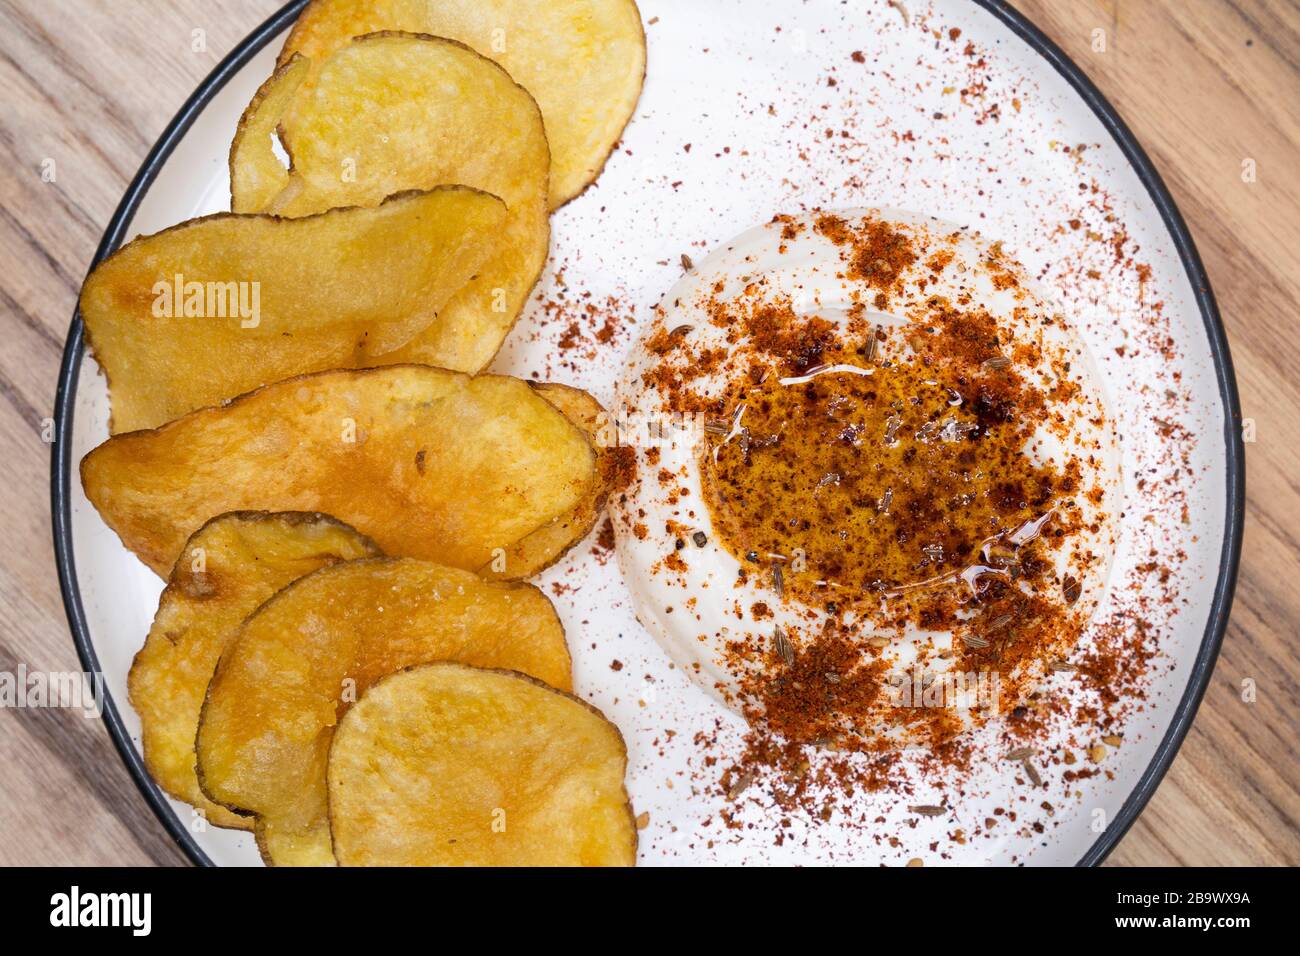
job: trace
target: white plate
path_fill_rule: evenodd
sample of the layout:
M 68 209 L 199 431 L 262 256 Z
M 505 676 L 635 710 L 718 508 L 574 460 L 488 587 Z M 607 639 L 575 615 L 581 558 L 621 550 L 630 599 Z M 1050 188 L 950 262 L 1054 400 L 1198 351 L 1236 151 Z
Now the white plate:
M 648 78 L 634 119 L 596 186 L 554 216 L 551 266 L 493 368 L 580 385 L 606 401 L 636 327 L 629 323 L 592 355 L 556 350 L 568 323 L 543 307 L 563 290 L 573 305 L 618 299 L 629 316 L 645 315 L 679 276 L 681 254 L 696 256 L 776 213 L 809 207 L 892 206 L 976 227 L 1020 259 L 1066 309 L 1095 353 L 1122 433 L 1126 524 L 1112 579 L 1112 596 L 1139 580 L 1134 569 L 1152 546 L 1186 553 L 1167 585 L 1177 602 L 1147 638 L 1158 654 L 1146 706 L 1126 722 L 1124 745 L 1107 756 L 1106 775 L 1066 786 L 1059 766 L 1043 768 L 1048 791 L 1030 793 L 994 764 L 978 767 L 950 817 L 909 826 L 908 803 L 941 803 L 947 791 L 863 795 L 866 819 L 885 818 L 874 832 L 797 821 L 778 846 L 776 817 L 753 801 L 742 816 L 753 827 L 734 831 L 718 826 L 719 795 L 694 735 L 716 735 L 724 751 L 742 732 L 738 720 L 683 677 L 635 620 L 615 560 L 598 561 L 588 541 L 542 578 L 569 630 L 578 691 L 617 721 L 629 743 L 629 787 L 637 811 L 650 813 L 640 844 L 642 863 L 852 863 L 1064 864 L 1100 862 L 1141 810 L 1181 743 L 1209 677 L 1226 624 L 1240 543 L 1243 468 L 1235 385 L 1221 325 L 1197 255 L 1167 192 L 1131 135 L 1080 72 L 1014 11 L 998 2 L 907 2 L 908 23 L 897 8 L 867 0 L 786 2 L 646 0 L 641 5 L 649 46 Z M 110 731 L 143 791 L 173 836 L 199 863 L 256 864 L 251 836 L 199 826 L 188 807 L 164 797 L 141 770 L 138 720 L 126 701 L 126 671 L 149 626 L 162 583 L 129 554 L 89 505 L 75 476 L 79 458 L 108 436 L 105 380 L 83 354 L 80 320 L 73 320 L 60 385 L 53 481 L 55 540 L 70 625 L 87 668 L 103 672 Z M 159 141 L 110 224 L 97 259 L 130 237 L 228 207 L 227 149 L 238 115 L 267 74 L 299 4 L 291 4 L 246 40 L 200 87 Z M 1113 234 L 1118 223 L 1151 271 L 1141 295 L 1131 269 L 1112 269 L 1109 247 L 1087 233 Z M 994 806 L 1022 807 L 1022 825 L 960 844 L 946 838 L 957 827 L 972 833 Z M 1164 303 L 1158 329 L 1175 348 L 1168 357 L 1152 346 L 1152 302 Z M 1044 796 L 1055 804 L 1040 833 L 1029 822 Z

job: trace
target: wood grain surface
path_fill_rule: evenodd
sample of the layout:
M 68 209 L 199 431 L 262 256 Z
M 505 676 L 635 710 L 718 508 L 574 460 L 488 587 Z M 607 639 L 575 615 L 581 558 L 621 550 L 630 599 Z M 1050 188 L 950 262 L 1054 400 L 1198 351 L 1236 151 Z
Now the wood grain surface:
M 1195 726 L 1154 799 L 1110 859 L 1110 865 L 1300 865 L 1296 730 L 1300 717 L 1296 654 L 1300 607 L 1300 250 L 1300 6 L 1293 0 L 1017 0 L 1017 5 L 1077 61 L 1112 101 L 1155 161 L 1187 219 L 1207 265 L 1231 340 L 1245 416 L 1254 423 L 1255 441 L 1247 445 L 1248 491 L 1245 551 L 1229 635 Z M 174 112 L 215 64 L 278 6 L 273 0 L 0 0 L 0 313 L 0 489 L 0 670 L 78 671 L 55 574 L 49 515 L 49 448 L 41 432 L 52 412 L 59 359 L 81 278 L 128 181 Z M 0 864 L 184 864 L 184 858 L 146 807 L 101 725 L 69 709 L 0 709 Z M 1106 52 L 1093 52 L 1093 30 L 1107 30 Z M 1242 702 L 1244 680 L 1258 685 L 1256 702 Z M 1256 181 L 1242 182 L 1246 159 L 1255 160 Z

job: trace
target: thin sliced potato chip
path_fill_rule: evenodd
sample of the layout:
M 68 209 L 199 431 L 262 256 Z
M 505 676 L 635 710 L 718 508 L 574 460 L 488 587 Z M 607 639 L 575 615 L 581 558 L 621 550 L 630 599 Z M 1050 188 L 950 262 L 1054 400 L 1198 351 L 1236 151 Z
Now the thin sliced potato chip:
M 400 349 L 378 360 L 384 363 L 415 362 L 475 373 L 489 364 L 521 310 L 545 263 L 549 240 L 547 201 L 549 154 L 540 112 L 530 95 L 496 64 L 455 41 L 400 33 L 380 33 L 350 41 L 321 64 L 313 86 L 297 98 L 294 111 L 281 119 L 281 138 L 293 164 L 285 190 L 262 211 L 297 217 L 335 206 L 373 206 L 395 192 L 457 182 L 499 195 L 509 208 L 492 257 L 439 313 L 439 319 Z M 231 207 L 243 213 L 258 208 L 238 187 L 237 173 Z M 261 106 L 255 101 L 251 108 L 261 126 Z
M 257 840 L 267 862 L 277 865 L 327 865 L 332 863 L 327 811 L 325 763 L 338 717 L 371 685 L 390 673 L 415 664 L 441 660 L 518 670 L 567 691 L 571 688 L 570 659 L 561 624 L 549 600 L 531 584 L 485 582 L 472 573 L 414 559 L 372 559 L 337 565 L 292 583 L 245 621 L 217 667 L 204 705 L 197 746 L 204 789 L 220 803 L 257 814 Z
M 189 539 L 169 578 L 145 644 L 136 656 L 128 676 L 129 698 L 141 720 L 143 755 L 146 768 L 162 789 L 201 810 L 210 825 L 252 830 L 252 819 L 211 801 L 201 792 L 196 775 L 195 740 L 203 699 L 220 655 L 244 618 L 284 586 L 308 573 L 331 564 L 379 554 L 377 547 L 352 529 L 328 516 L 302 513 L 235 512 L 212 519 Z
M 89 453 L 80 464 L 85 494 L 130 551 L 161 575 L 170 569 L 190 533 L 214 515 L 233 510 L 299 510 L 331 513 L 371 537 L 387 554 L 423 558 L 467 570 L 476 569 L 558 515 L 567 514 L 590 495 L 597 478 L 595 454 L 582 431 L 521 380 L 500 376 L 470 376 L 423 366 L 388 366 L 376 369 L 323 372 L 269 385 L 222 406 L 197 411 L 155 430 L 118 435 Z
M 289 184 L 288 171 L 273 149 L 273 141 L 279 119 L 287 110 L 299 88 L 310 72 L 310 63 L 301 56 L 290 56 L 259 89 L 239 121 L 229 155 L 229 167 L 232 196 L 238 195 L 247 211 L 261 211 Z
M 155 427 L 187 413 L 292 375 L 329 369 L 372 365 L 375 356 L 395 349 L 435 321 L 439 311 L 490 256 L 506 214 L 500 199 L 463 186 L 393 196 L 375 208 L 337 209 L 299 220 L 223 214 L 197 219 L 133 241 L 97 266 L 87 279 L 79 301 L 89 343 L 109 379 L 114 433 Z
M 638 834 L 625 788 L 626 750 L 619 730 L 592 706 L 520 674 L 441 662 L 412 668 L 379 681 L 341 718 L 328 759 L 329 811 L 335 856 L 341 865 L 453 865 L 484 866 L 635 865 Z
M 587 392 L 559 383 L 534 383 L 534 389 L 581 429 L 597 452 L 599 477 L 592 490 L 573 510 L 540 527 L 479 569 L 478 574 L 490 579 L 509 579 L 533 576 L 556 562 L 571 548 L 586 537 L 603 511 L 609 492 L 620 483 L 620 466 L 624 461 L 624 450 L 617 447 L 613 429 L 604 408 Z
M 630 0 L 435 0 L 315 0 L 303 10 L 280 55 L 281 65 L 298 53 L 318 63 L 356 36 L 383 31 L 405 31 L 456 39 L 497 62 L 535 98 L 541 110 L 552 155 L 550 206 L 555 209 L 577 195 L 596 179 L 631 116 L 640 94 L 646 63 L 645 39 L 638 8 Z

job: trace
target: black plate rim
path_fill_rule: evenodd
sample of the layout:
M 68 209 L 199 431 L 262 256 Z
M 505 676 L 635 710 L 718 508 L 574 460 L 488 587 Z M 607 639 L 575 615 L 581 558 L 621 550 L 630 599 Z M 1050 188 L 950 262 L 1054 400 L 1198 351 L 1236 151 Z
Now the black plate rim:
M 73 639 L 84 671 L 99 676 L 102 672 L 86 620 L 76 572 L 71 528 L 72 430 L 77 382 L 84 353 L 84 332 L 80 311 L 74 311 L 61 364 L 55 406 L 55 436 L 51 456 L 51 505 L 55 555 L 63 601 Z M 294 20 L 307 0 L 292 0 L 259 26 L 213 69 L 177 112 L 146 157 L 113 214 L 87 271 L 115 250 L 143 198 L 175 148 L 209 102 L 243 66 Z M 215 866 L 173 809 L 165 795 L 146 770 L 142 756 L 123 723 L 117 706 L 102 680 L 92 681 L 112 741 L 148 806 L 194 865 Z

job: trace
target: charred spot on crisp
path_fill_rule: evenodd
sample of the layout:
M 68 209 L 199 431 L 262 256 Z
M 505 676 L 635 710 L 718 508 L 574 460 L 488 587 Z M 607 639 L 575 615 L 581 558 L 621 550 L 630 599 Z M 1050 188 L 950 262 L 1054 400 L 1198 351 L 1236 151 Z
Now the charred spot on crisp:
M 181 591 L 188 597 L 198 600 L 202 600 L 212 597 L 218 593 L 217 579 L 214 575 L 206 571 L 192 571 L 179 579 L 178 584 Z

